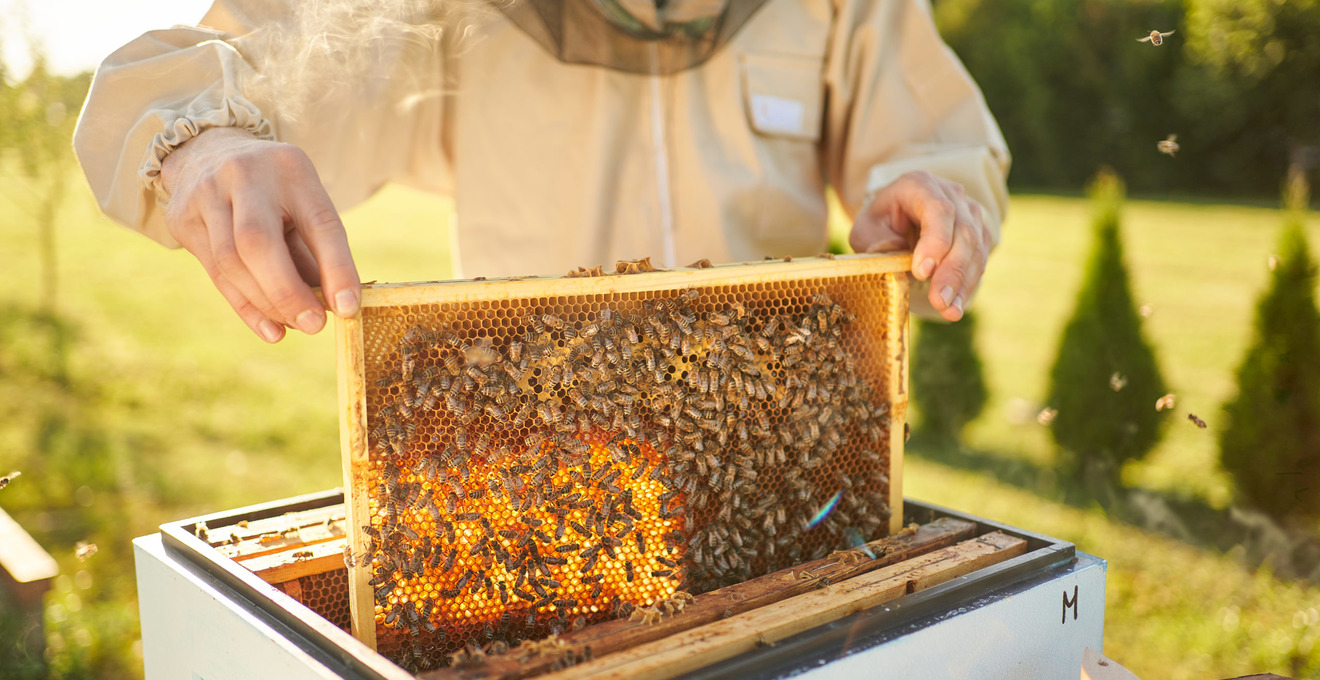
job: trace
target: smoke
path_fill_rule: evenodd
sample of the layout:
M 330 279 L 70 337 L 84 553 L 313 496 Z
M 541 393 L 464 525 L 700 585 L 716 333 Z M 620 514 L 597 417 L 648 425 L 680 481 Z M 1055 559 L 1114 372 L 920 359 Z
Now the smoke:
M 311 108 L 350 100 L 367 101 L 383 106 L 407 107 L 451 89 L 445 80 L 442 55 L 454 55 L 478 39 L 480 22 L 498 10 L 487 0 L 290 0 L 285 11 L 262 19 L 254 32 L 235 43 L 258 73 L 243 86 L 250 97 L 263 103 L 262 110 L 275 109 L 282 119 L 295 120 Z

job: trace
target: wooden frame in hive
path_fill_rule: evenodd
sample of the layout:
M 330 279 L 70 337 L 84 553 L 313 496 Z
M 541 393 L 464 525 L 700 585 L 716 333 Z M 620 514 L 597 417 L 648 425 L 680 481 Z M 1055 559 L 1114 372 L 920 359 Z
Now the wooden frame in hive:
M 349 572 L 353 634 L 401 663 L 461 649 L 463 639 L 530 638 L 579 622 L 598 621 L 670 596 L 679 588 L 699 592 L 774 571 L 898 529 L 902 520 L 901 481 L 907 371 L 907 254 L 772 261 L 626 275 L 367 285 L 360 314 L 336 324 L 342 441 L 349 535 L 355 565 Z

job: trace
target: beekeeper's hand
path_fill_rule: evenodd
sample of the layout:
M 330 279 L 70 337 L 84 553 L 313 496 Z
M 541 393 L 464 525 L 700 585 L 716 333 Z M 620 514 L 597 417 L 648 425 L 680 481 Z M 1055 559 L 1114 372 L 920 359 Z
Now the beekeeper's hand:
M 172 236 L 198 259 L 219 291 L 247 325 L 259 336 L 271 344 L 284 338 L 286 325 L 310 334 L 320 331 L 327 317 L 310 286 L 321 285 L 327 303 L 339 316 L 350 316 L 358 311 L 361 294 L 359 277 L 351 256 L 344 227 L 309 158 L 295 146 L 258 139 L 242 129 L 212 128 L 191 139 L 165 158 L 161 178 L 171 197 L 165 220 Z
M 930 281 L 929 301 L 946 321 L 960 320 L 965 307 L 978 286 L 993 244 L 991 233 L 986 225 L 982 206 L 967 195 L 960 184 L 938 178 L 924 171 L 906 173 L 875 193 L 858 214 L 850 235 L 850 244 L 856 252 L 885 252 L 910 248 L 914 251 L 912 273 L 917 280 Z

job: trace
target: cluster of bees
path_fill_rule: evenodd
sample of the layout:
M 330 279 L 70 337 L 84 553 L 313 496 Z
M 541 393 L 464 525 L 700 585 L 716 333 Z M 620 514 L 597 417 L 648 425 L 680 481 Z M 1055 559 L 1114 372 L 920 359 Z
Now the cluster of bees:
M 376 379 L 369 403 L 372 495 L 365 561 L 372 574 L 381 651 L 417 671 L 446 662 L 444 653 L 460 649 L 463 662 L 477 649 L 498 650 L 604 619 L 647 614 L 683 590 L 702 592 L 828 554 L 845 534 L 873 536 L 889 521 L 885 457 L 889 421 L 885 405 L 876 403 L 843 342 L 854 315 L 822 293 L 790 310 L 706 302 L 696 289 L 563 317 L 540 310 L 513 321 L 520 334 L 496 339 L 470 331 L 415 326 L 402 337 L 389 364 L 397 369 Z M 832 496 L 835 504 L 818 528 L 812 515 Z

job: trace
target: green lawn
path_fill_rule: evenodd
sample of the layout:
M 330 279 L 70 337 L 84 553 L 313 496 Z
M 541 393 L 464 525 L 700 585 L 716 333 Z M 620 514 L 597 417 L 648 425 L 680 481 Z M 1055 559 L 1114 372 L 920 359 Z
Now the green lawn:
M 0 408 L 13 416 L 0 419 L 0 472 L 19 468 L 25 475 L 0 494 L 0 504 L 31 529 L 60 561 L 65 573 L 48 603 L 48 639 L 56 675 L 66 677 L 135 677 L 141 674 L 129 539 L 167 520 L 337 486 L 340 480 L 333 341 L 328 332 L 311 338 L 294 333 L 277 347 L 266 346 L 238 322 L 188 254 L 168 251 L 101 218 L 80 184 L 63 206 L 58 225 L 60 330 L 35 314 L 40 276 L 29 195 L 0 187 L 0 272 Z M 981 349 L 993 398 L 982 417 L 969 428 L 964 456 L 980 468 L 951 464 L 948 452 L 912 450 L 904 481 L 909 495 L 1071 540 L 1110 562 L 1105 650 L 1144 678 L 1218 678 L 1265 670 L 1300 677 L 1320 675 L 1320 588 L 1294 585 L 1247 566 L 1236 552 L 1219 553 L 1117 521 L 1098 508 L 1060 502 L 1050 479 L 1053 452 L 1047 432 L 1035 424 L 1012 424 L 1005 415 L 1014 399 L 1036 402 L 1045 394 L 1045 376 L 1080 277 L 1088 233 L 1086 205 L 1075 197 L 1019 196 L 978 299 Z M 1126 217 L 1127 252 L 1138 297 L 1156 310 L 1146 325 L 1168 380 L 1185 405 L 1212 423 L 1206 432 L 1175 422 L 1150 460 L 1127 468 L 1124 482 L 1220 509 L 1231 503 L 1231 489 L 1215 461 L 1214 429 L 1220 404 L 1233 392 L 1232 372 L 1249 336 L 1253 301 L 1261 288 L 1280 216 L 1266 209 L 1180 203 L 1131 202 Z M 391 188 L 346 216 L 362 277 L 387 281 L 443 278 L 450 270 L 444 203 L 406 189 Z M 83 564 L 71 555 L 76 540 L 95 540 L 102 551 Z M 1320 220 L 1311 220 L 1312 244 L 1320 247 Z M 1028 482 L 997 470 L 1032 470 Z

